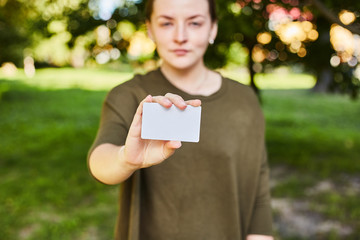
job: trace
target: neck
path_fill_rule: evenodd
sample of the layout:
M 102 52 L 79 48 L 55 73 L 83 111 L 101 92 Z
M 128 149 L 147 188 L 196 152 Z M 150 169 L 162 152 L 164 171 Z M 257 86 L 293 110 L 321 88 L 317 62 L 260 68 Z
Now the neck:
M 176 69 L 166 64 L 161 65 L 161 70 L 165 76 L 173 85 L 182 90 L 190 94 L 195 94 L 193 95 L 201 94 L 203 88 L 204 89 L 208 80 L 208 70 L 203 63 L 200 63 L 196 66 L 192 66 L 191 68 L 183 69 Z

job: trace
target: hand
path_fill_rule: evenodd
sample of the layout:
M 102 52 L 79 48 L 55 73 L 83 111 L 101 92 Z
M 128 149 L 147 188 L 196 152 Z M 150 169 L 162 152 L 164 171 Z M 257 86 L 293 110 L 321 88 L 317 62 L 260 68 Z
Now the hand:
M 247 236 L 246 240 L 274 240 L 274 238 L 272 236 L 262 235 L 250 234 L 252 235 L 247 235 Z
M 121 152 L 123 159 L 128 163 L 138 168 L 144 168 L 159 164 L 172 155 L 175 151 L 177 149 L 181 147 L 181 141 L 148 140 L 141 139 L 141 130 L 142 120 L 143 102 L 155 102 L 161 104 L 163 107 L 170 108 L 172 104 L 181 109 L 185 109 L 189 105 L 196 107 L 201 105 L 201 101 L 196 99 L 194 100 L 184 101 L 182 97 L 178 95 L 168 93 L 164 96 L 157 96 L 153 97 L 149 95 L 140 103 L 138 107 L 129 130 L 125 145 L 122 147 Z

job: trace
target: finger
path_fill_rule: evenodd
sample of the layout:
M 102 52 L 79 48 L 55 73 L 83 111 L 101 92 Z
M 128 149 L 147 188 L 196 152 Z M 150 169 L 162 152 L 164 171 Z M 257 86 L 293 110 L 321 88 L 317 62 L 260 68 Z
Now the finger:
M 197 107 L 201 106 L 201 100 L 197 99 L 192 99 L 194 100 L 188 100 L 184 102 L 188 105 L 194 106 L 192 107 Z
M 169 141 L 165 144 L 166 146 L 166 147 L 174 149 L 177 149 L 181 147 L 182 145 L 181 141 Z
M 163 151 L 163 155 L 164 159 L 166 159 L 170 157 L 170 156 L 174 154 L 175 150 L 181 147 L 181 142 L 179 141 L 171 141 L 167 142 L 164 146 Z
M 154 102 L 158 103 L 164 107 L 168 108 L 172 106 L 173 103 L 167 98 L 164 96 L 155 96 L 153 97 L 152 98 L 152 102 Z
M 187 106 L 187 105 L 182 97 L 178 95 L 170 93 L 166 93 L 168 94 L 165 94 L 165 97 L 169 99 L 175 106 L 181 109 L 185 109 Z
M 130 127 L 129 131 L 129 135 L 132 136 L 136 137 L 140 136 L 141 133 L 140 132 L 142 116 L 143 106 L 144 102 L 152 102 L 152 96 L 150 95 L 148 95 L 139 105 L 137 109 Z

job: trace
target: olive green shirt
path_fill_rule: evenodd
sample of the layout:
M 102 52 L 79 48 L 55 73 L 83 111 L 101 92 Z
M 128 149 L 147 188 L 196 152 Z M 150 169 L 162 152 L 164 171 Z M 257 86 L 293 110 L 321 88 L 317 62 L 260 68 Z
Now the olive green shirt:
M 120 210 L 116 227 L 116 239 L 127 240 L 200 240 L 245 239 L 248 234 L 272 235 L 272 223 L 268 177 L 268 169 L 264 135 L 265 130 L 264 119 L 256 97 L 251 88 L 229 79 L 223 77 L 221 88 L 215 93 L 209 96 L 198 96 L 190 95 L 173 86 L 165 77 L 159 69 L 143 75 L 137 75 L 132 79 L 112 89 L 104 102 L 99 131 L 90 152 L 98 145 L 105 143 L 124 145 L 130 125 L 139 103 L 149 94 L 153 96 L 164 95 L 169 92 L 180 95 L 186 100 L 198 98 L 202 101 L 202 109 L 200 139 L 199 143 L 184 143 L 170 158 L 158 165 L 136 171 L 128 180 L 121 184 L 119 206 Z

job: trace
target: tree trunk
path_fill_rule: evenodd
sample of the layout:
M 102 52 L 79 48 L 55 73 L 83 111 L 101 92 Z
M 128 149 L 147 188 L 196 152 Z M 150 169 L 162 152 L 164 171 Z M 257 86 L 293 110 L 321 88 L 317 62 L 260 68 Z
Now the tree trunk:
M 329 92 L 330 88 L 331 83 L 332 85 L 333 79 L 333 73 L 330 67 L 325 67 L 320 70 L 319 71 L 317 75 L 317 80 L 315 85 L 312 90 L 315 92 L 321 93 L 325 93 Z
M 252 58 L 251 54 L 253 50 L 254 44 L 251 44 L 249 47 L 249 54 L 248 67 L 250 78 L 250 85 L 258 96 L 260 100 L 260 90 L 256 84 L 255 81 L 255 74 L 256 74 L 253 68 L 254 62 Z

